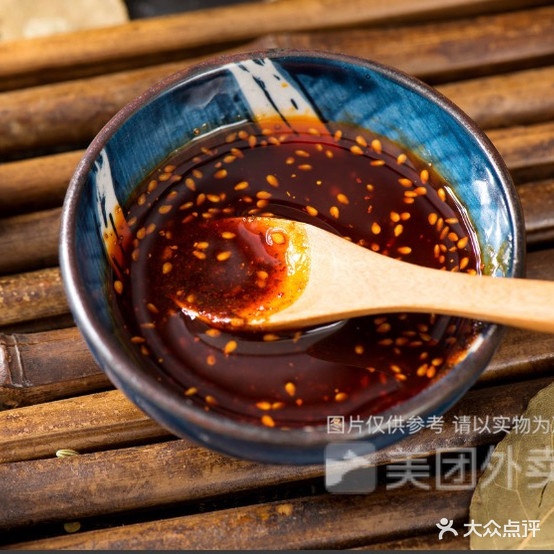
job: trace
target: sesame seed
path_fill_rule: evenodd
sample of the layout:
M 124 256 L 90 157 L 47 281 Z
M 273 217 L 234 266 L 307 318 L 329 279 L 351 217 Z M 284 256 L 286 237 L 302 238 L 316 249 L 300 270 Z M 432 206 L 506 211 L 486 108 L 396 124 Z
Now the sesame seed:
M 296 385 L 292 382 L 288 381 L 284 386 L 285 390 L 290 397 L 294 396 L 296 392 Z
M 234 186 L 234 190 L 245 190 L 247 187 L 248 189 L 249 183 L 246 181 L 241 181 Z
M 266 176 L 266 180 L 269 185 L 274 187 L 278 187 L 279 185 L 279 183 L 275 175 L 270 174 Z
M 228 355 L 234 351 L 235 351 L 238 345 L 236 341 L 234 340 L 230 340 L 225 344 L 223 352 L 227 355 Z
M 336 402 L 341 402 L 345 401 L 348 397 L 347 393 L 343 392 L 339 392 L 335 394 L 335 398 L 334 396 Z
M 123 284 L 121 281 L 117 280 L 115 280 L 114 283 L 114 289 L 117 294 L 121 294 L 123 291 Z
M 389 323 L 385 322 L 380 324 L 379 324 L 376 330 L 377 330 L 378 333 L 386 333 L 390 331 L 391 330 L 391 326 Z
M 371 146 L 374 151 L 378 153 L 381 153 L 382 151 L 382 145 L 380 140 L 378 139 L 373 139 L 371 143 Z
M 286 239 L 285 235 L 281 232 L 277 231 L 275 231 L 271 233 L 271 239 L 273 244 L 281 245 L 286 243 Z
M 228 260 L 231 256 L 233 254 L 229 251 L 221 251 L 223 252 L 219 252 L 216 256 L 217 261 L 221 261 L 220 262 Z
M 260 401 L 255 404 L 255 406 L 259 409 L 265 411 L 267 411 L 271 409 L 271 403 L 267 401 Z
M 146 306 L 147 309 L 152 313 L 158 314 L 159 312 L 158 308 L 152 303 L 147 303 Z
M 357 145 L 354 145 L 350 147 L 350 152 L 355 155 L 363 155 L 363 151 L 361 147 Z
M 340 212 L 339 213 L 339 208 L 336 206 L 331 206 L 331 207 L 329 210 L 330 215 L 335 218 L 339 218 Z
M 310 215 L 313 216 L 317 216 L 318 214 L 318 210 L 314 207 L 309 205 L 305 207 L 306 212 Z
M 447 236 L 450 241 L 455 242 L 457 243 L 459 239 L 458 235 L 454 232 L 449 232 Z
M 165 262 L 162 267 L 162 272 L 163 274 L 167 274 L 171 272 L 173 268 L 173 265 L 169 262 Z
M 381 227 L 377 222 L 373 222 L 371 226 L 371 232 L 376 235 L 381 233 Z
M 347 196 L 345 194 L 341 193 L 339 193 L 338 195 L 337 193 L 337 198 L 338 202 L 342 204 L 347 205 L 349 204 L 349 200 Z
M 261 418 L 261 422 L 264 426 L 271 427 L 275 427 L 275 423 L 272 417 L 267 414 L 264 414 Z
M 369 146 L 366 140 L 363 136 L 360 135 L 355 138 L 356 143 L 360 146 L 365 147 Z
M 78 532 L 81 528 L 81 523 L 76 521 L 74 522 L 65 522 L 63 525 L 64 530 L 69 534 Z
M 460 239 L 459 239 L 456 245 L 459 249 L 462 249 L 466 247 L 469 241 L 469 237 L 466 236 Z

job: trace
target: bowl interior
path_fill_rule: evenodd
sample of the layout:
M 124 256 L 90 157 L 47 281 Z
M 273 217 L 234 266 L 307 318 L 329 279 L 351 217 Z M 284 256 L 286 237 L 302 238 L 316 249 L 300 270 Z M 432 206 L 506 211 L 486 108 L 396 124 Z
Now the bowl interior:
M 122 206 L 144 177 L 176 150 L 191 141 L 215 131 L 277 112 L 285 121 L 293 110 L 312 110 L 322 122 L 353 123 L 398 143 L 425 160 L 429 160 L 452 188 L 472 222 L 480 242 L 486 273 L 502 276 L 520 276 L 523 270 L 522 215 L 507 170 L 486 138 L 459 110 L 422 84 L 394 70 L 362 60 L 316 53 L 276 51 L 225 59 L 197 67 L 166 79 L 120 111 L 92 142 L 72 181 L 64 209 L 61 244 L 62 271 L 73 313 L 93 354 L 111 379 L 140 407 L 175 433 L 188 436 L 231 454 L 263 460 L 305 463 L 321 460 L 322 449 L 331 439 L 344 440 L 345 436 L 332 437 L 323 429 L 284 431 L 241 425 L 198 409 L 184 401 L 182 395 L 153 364 L 148 364 L 123 337 L 113 311 L 112 288 L 108 286 L 110 271 L 99 230 L 102 196 L 98 190 L 111 189 Z M 500 340 L 499 328 L 486 324 L 464 359 L 441 380 L 391 412 L 405 416 L 441 414 L 470 387 L 487 364 Z M 379 448 L 396 438 L 380 436 L 372 442 Z

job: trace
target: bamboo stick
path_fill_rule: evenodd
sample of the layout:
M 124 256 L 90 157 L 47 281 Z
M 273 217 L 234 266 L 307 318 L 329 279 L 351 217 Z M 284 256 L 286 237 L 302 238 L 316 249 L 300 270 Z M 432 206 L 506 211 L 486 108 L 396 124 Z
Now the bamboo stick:
M 554 122 L 548 122 L 533 125 L 490 130 L 487 134 L 507 164 L 514 180 L 518 184 L 535 180 L 545 179 L 551 177 L 554 166 Z
M 126 398 L 120 391 L 113 390 L 91 394 L 83 397 L 74 397 L 35 406 L 24 407 L 0 412 L 0 445 L 0 468 L 4 462 L 53 456 L 58 449 L 67 448 L 85 452 L 112 446 L 122 446 L 133 443 L 139 443 L 149 439 L 167 438 L 172 435 L 148 417 Z
M 95 392 L 104 389 L 111 388 L 111 384 L 94 360 L 89 350 L 76 327 L 36 333 L 0 334 L 0 410 L 25 405 L 43 403 L 80 394 Z
M 49 37 L 8 42 L 0 46 L 0 81 L 7 87 L 13 88 L 32 83 L 78 75 L 96 66 L 97 71 L 104 71 L 111 66 L 121 67 L 123 63 L 144 59 L 158 59 L 190 48 L 250 39 L 271 33 L 365 24 L 378 25 L 393 22 L 419 21 L 435 17 L 506 10 L 516 7 L 529 7 L 547 4 L 547 1 L 487 0 L 390 0 L 384 3 L 378 0 L 351 0 L 345 3 L 340 0 L 282 0 L 263 3 L 253 2 L 232 6 L 201 10 L 184 14 L 135 21 L 116 26 L 57 35 Z
M 58 262 L 58 251 L 61 208 L 54 208 L 49 210 L 20 215 L 3 219 L 0 228 L 0 250 L 2 254 L 0 258 L 0 274 L 15 273 L 55 266 Z
M 541 123 L 550 119 L 554 118 L 554 95 L 552 91 L 554 80 L 554 65 L 542 68 L 508 73 L 440 85 L 437 89 L 464 111 L 483 128 L 490 130 L 494 128 Z
M 546 245 L 550 243 L 554 240 L 554 179 L 548 179 L 538 182 L 531 182 L 518 185 L 518 194 L 524 211 L 527 243 L 535 247 L 539 245 Z
M 0 313 L 0 328 L 16 323 L 50 317 L 68 313 L 68 307 L 61 279 L 59 268 L 47 268 L 32 272 L 0 277 L 0 305 L 3 309 Z
M 280 33 L 272 36 L 276 46 L 294 48 L 337 51 L 375 60 L 401 69 L 433 84 L 487 75 L 495 72 L 528 68 L 552 56 L 554 46 L 549 38 L 554 20 L 554 10 L 550 7 L 513 12 L 505 11 L 500 14 L 488 14 L 477 17 L 457 18 L 443 21 L 421 22 L 417 24 L 342 29 L 320 30 L 304 33 Z
M 79 151 L 37 157 L 8 163 L 0 163 L 0 216 L 12 215 L 17 213 L 48 209 L 61 206 L 71 177 L 84 152 Z

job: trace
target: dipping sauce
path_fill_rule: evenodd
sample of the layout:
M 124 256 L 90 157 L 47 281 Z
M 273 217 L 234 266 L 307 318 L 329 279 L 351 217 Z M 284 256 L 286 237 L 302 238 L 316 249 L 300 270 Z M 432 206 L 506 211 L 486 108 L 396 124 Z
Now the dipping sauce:
M 479 246 L 472 225 L 452 190 L 428 162 L 365 130 L 345 127 L 325 131 L 307 121 L 295 121 L 294 130 L 269 120 L 263 124 L 246 124 L 204 136 L 171 156 L 140 185 L 124 209 L 132 236 L 122 245 L 126 254 L 121 272 L 113 276 L 116 303 L 130 341 L 180 387 L 189 401 L 237 420 L 283 429 L 326 424 L 330 416 L 362 418 L 385 410 L 417 394 L 463 358 L 481 324 L 465 319 L 427 314 L 396 314 L 358 318 L 294 332 L 264 333 L 221 330 L 189 315 L 188 307 L 217 310 L 222 318 L 233 318 L 238 307 L 261 303 L 283 277 L 281 243 L 259 236 L 237 241 L 237 226 L 229 226 L 228 217 L 272 216 L 302 221 L 322 227 L 381 254 L 445 271 L 481 272 Z

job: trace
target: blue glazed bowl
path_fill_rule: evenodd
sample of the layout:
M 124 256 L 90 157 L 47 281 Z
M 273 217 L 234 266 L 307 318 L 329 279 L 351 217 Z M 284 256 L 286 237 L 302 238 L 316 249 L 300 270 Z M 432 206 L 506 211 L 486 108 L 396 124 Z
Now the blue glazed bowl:
M 264 462 L 303 464 L 323 462 L 327 445 L 355 440 L 372 450 L 382 448 L 400 439 L 402 434 L 376 432 L 369 428 L 355 436 L 330 432 L 327 426 L 286 429 L 272 428 L 235 421 L 191 403 L 163 372 L 152 371 L 134 346 L 125 339 L 114 314 L 109 261 L 102 236 L 112 239 L 118 234 L 117 216 L 139 182 L 174 151 L 198 137 L 221 128 L 256 119 L 261 114 L 285 117 L 297 113 L 310 113 L 324 122 L 352 123 L 395 141 L 432 164 L 451 186 L 473 224 L 479 240 L 486 273 L 506 277 L 521 277 L 524 265 L 524 223 L 518 199 L 506 167 L 484 133 L 455 106 L 431 88 L 397 70 L 364 60 L 321 52 L 274 50 L 219 58 L 170 76 L 127 105 L 104 127 L 88 148 L 72 179 L 63 208 L 60 250 L 63 279 L 73 316 L 95 358 L 107 375 L 136 405 L 170 431 L 231 455 Z M 440 416 L 470 388 L 487 365 L 500 342 L 502 328 L 484 323 L 464 358 L 442 377 L 414 396 L 379 414 L 383 419 Z

